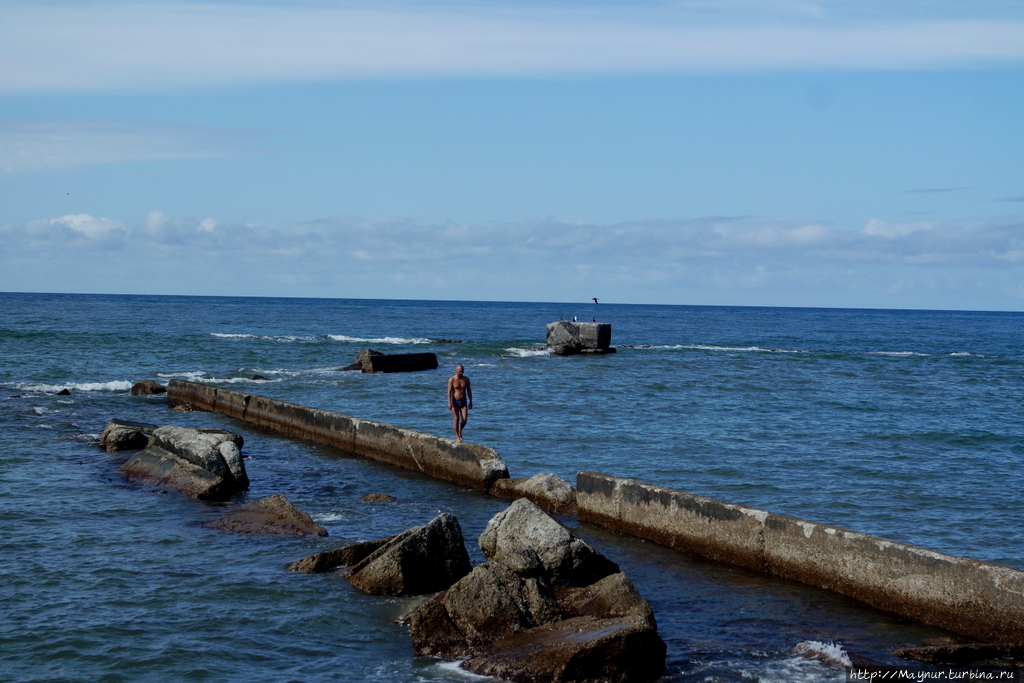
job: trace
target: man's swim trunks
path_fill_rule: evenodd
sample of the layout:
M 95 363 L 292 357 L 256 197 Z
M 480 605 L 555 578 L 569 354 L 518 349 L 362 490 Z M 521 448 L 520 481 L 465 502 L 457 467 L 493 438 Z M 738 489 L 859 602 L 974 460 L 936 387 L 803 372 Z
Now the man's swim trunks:
M 467 407 L 468 402 L 466 396 L 460 399 L 456 398 L 452 398 L 452 405 L 453 409 L 459 409 Z

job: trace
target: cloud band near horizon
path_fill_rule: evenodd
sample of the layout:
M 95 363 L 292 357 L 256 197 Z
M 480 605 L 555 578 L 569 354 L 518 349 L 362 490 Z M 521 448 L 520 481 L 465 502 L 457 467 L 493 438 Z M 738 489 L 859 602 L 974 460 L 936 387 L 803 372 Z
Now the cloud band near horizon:
M 150 90 L 264 82 L 455 76 L 550 76 L 583 74 L 690 73 L 808 69 L 910 69 L 1012 64 L 1024 62 L 1024 20 L 979 18 L 879 19 L 840 23 L 824 19 L 695 17 L 672 9 L 673 5 L 644 5 L 637 9 L 591 5 L 573 7 L 489 4 L 436 4 L 330 7 L 319 4 L 259 5 L 179 3 L 15 4 L 5 9 L 0 31 L 0 92 L 93 91 Z

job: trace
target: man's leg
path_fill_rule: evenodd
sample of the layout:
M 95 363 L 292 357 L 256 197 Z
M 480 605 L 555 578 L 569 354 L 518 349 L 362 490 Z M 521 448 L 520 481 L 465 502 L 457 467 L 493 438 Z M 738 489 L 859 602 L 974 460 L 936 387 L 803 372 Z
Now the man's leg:
M 459 430 L 459 437 L 461 441 L 462 435 L 462 430 L 465 426 L 468 421 L 468 406 L 461 409 L 461 424 Z
M 452 408 L 453 420 L 453 426 L 456 437 L 456 441 L 462 441 L 460 419 L 460 409 L 455 407 Z

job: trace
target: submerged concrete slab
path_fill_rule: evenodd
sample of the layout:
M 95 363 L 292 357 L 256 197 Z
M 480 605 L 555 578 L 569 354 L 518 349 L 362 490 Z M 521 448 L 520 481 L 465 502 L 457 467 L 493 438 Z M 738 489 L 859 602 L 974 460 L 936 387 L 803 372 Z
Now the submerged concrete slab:
M 458 443 L 450 439 L 265 397 L 181 380 L 171 380 L 168 385 L 168 400 L 172 408 L 220 412 L 245 422 L 263 431 L 303 439 L 336 447 L 347 452 L 471 487 L 487 490 L 496 480 L 509 477 L 507 467 L 494 450 L 478 444 Z

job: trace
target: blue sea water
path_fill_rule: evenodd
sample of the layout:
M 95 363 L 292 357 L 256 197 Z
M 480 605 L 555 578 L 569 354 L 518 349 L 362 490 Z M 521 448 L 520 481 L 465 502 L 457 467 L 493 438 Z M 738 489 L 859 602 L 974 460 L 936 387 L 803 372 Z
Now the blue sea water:
M 497 449 L 516 478 L 547 471 L 573 481 L 577 470 L 600 470 L 934 549 L 1024 568 L 1024 423 L 1024 313 L 1003 313 L 665 306 L 21 294 L 0 296 L 0 681 L 462 681 L 474 679 L 450 663 L 414 657 L 406 629 L 394 623 L 416 600 L 362 595 L 337 576 L 291 575 L 282 565 L 321 549 L 396 533 L 446 510 L 458 516 L 474 561 L 483 561 L 475 540 L 503 501 L 319 446 L 261 434 L 220 414 L 169 412 L 164 398 L 127 395 L 135 380 L 182 378 L 230 387 L 433 433 L 451 434 L 443 387 L 454 365 L 462 362 L 473 382 L 475 404 L 465 436 Z M 893 665 L 892 648 L 938 641 L 948 635 L 826 592 L 716 564 L 566 519 L 568 524 L 623 567 L 655 608 L 661 633 L 669 647 L 667 681 L 845 681 L 842 669 L 819 660 L 843 650 Z M 110 418 L 232 429 L 244 435 L 251 490 L 228 505 L 201 503 L 170 492 L 128 485 L 115 470 L 124 459 L 101 452 L 94 441 Z M 235 536 L 203 527 L 226 507 L 281 492 L 330 530 L 326 539 Z M 555 358 L 540 350 L 546 322 L 574 316 L 611 322 L 617 355 Z M 434 351 L 442 364 L 437 371 L 383 375 L 340 372 L 363 347 L 387 352 Z M 357 500 L 372 491 L 395 495 L 397 503 L 369 504 Z

